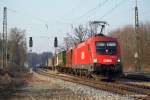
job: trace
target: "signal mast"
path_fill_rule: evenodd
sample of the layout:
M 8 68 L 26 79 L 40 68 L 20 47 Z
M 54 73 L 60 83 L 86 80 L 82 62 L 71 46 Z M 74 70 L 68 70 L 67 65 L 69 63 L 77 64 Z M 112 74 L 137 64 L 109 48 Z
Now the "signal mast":
M 2 68 L 7 68 L 7 55 L 8 57 L 7 52 L 7 7 L 4 7 L 3 18 L 3 31 L 2 38 L 3 36 L 2 43 L 2 59 L 3 57 L 2 64 Z
M 136 71 L 139 72 L 141 71 L 141 56 L 140 43 L 139 29 L 139 20 L 138 13 L 137 0 L 135 0 L 136 5 L 135 6 L 135 37 L 136 41 L 135 39 L 136 45 L 136 51 L 134 56 L 135 58 L 136 67 Z

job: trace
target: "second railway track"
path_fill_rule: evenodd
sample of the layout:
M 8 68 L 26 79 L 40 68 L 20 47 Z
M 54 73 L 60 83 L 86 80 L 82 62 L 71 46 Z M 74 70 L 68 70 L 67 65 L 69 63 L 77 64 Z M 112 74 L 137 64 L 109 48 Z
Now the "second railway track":
M 77 83 L 88 86 L 98 89 L 110 92 L 119 94 L 127 96 L 129 96 L 133 97 L 137 99 L 141 99 L 144 100 L 150 96 L 150 87 L 148 86 L 139 85 L 135 84 L 134 86 L 134 84 L 126 83 L 119 81 L 110 82 L 106 82 L 98 80 L 94 80 L 85 78 L 83 77 L 79 77 L 68 75 L 61 74 L 48 72 L 49 71 L 39 70 L 38 73 L 43 75 L 48 76 L 55 78 L 57 78 L 67 81 Z

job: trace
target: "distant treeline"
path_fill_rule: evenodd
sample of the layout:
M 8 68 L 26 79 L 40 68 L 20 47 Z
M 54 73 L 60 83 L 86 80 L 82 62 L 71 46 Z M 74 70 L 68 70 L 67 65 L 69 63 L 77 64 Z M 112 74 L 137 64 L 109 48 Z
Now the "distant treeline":
M 11 28 L 9 32 L 8 31 L 7 49 L 7 53 L 8 51 L 7 56 L 7 66 L 3 66 L 5 67 L 3 68 L 14 72 L 24 70 L 25 66 L 26 59 L 27 55 L 26 37 L 25 36 L 26 31 L 18 28 Z M 2 33 L 0 36 L 0 68 L 2 68 L 2 64 L 3 60 L 2 58 L 3 54 L 2 49 L 4 46 L 2 44 Z M 4 41 L 5 43 L 7 42 L 5 41 Z M 5 51 L 6 53 L 6 50 Z
M 46 65 L 48 58 L 52 58 L 53 56 L 54 55 L 50 52 L 44 52 L 39 54 L 37 53 L 28 53 L 28 62 L 30 66 L 34 68 L 39 66 L 43 66 Z
M 124 70 L 127 71 L 134 71 L 135 69 L 135 60 L 134 56 L 137 49 L 136 46 L 135 28 L 134 26 L 128 25 L 124 27 L 113 31 L 108 34 L 110 35 L 117 38 L 119 40 L 121 47 L 122 61 L 124 66 Z M 147 71 L 149 71 L 150 73 L 150 23 L 146 23 L 142 24 L 142 22 L 139 27 L 139 33 L 138 31 L 139 37 L 139 41 L 140 41 L 139 45 L 141 53 L 141 64 L 142 70 Z

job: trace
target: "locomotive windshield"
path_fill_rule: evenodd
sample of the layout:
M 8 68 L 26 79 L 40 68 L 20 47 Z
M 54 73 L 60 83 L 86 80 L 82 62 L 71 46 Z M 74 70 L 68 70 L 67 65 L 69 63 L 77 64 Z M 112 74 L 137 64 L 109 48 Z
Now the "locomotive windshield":
M 116 50 L 117 46 L 116 42 L 96 42 L 96 53 L 99 54 L 112 55 L 116 54 Z

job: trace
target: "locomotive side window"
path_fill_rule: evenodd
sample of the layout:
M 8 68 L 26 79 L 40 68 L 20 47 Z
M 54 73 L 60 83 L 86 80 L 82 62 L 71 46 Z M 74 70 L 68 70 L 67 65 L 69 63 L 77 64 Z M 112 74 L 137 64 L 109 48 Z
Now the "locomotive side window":
M 99 54 L 105 54 L 106 50 L 105 52 L 106 48 L 105 50 L 106 45 L 105 42 L 97 42 L 96 45 L 96 53 Z
M 116 54 L 116 50 L 117 46 L 116 42 L 96 42 L 96 52 L 97 54 L 101 54 L 105 55 L 103 54 L 108 55 L 112 55 Z
M 107 42 L 107 46 L 114 47 L 116 46 L 116 43 L 114 42 Z
M 117 47 L 116 42 L 108 42 L 106 43 L 107 45 L 107 51 L 108 49 L 107 54 L 113 55 L 116 54 L 116 45 Z

